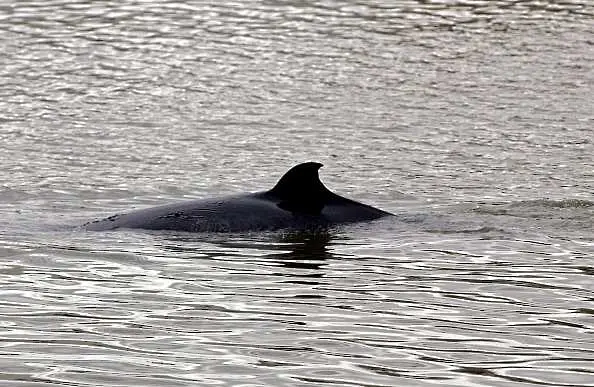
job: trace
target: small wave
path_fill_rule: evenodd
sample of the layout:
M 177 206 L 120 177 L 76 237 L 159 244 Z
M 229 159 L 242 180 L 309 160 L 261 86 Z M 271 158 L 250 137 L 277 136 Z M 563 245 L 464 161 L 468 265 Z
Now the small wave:
M 526 231 L 531 230 L 550 235 L 561 236 L 565 238 L 591 239 L 594 222 L 594 201 L 579 199 L 564 199 L 558 200 L 538 199 L 505 203 L 483 203 L 475 206 L 469 210 L 477 216 L 475 220 L 481 219 L 492 227 L 501 228 L 505 230 Z
M 536 200 L 522 201 L 512 204 L 513 207 L 533 207 L 556 208 L 585 208 L 594 207 L 594 201 L 585 200 L 581 199 L 567 199 L 559 200 L 540 199 Z
M 535 212 L 539 212 L 548 213 L 552 210 L 559 209 L 585 209 L 594 208 L 594 201 L 579 199 L 564 199 L 560 200 L 540 199 L 535 200 L 530 200 L 507 203 L 482 204 L 473 209 L 474 212 L 492 215 L 504 215 L 519 216 L 534 215 Z
M 472 234 L 495 233 L 505 233 L 506 231 L 500 228 L 487 226 L 484 226 L 479 228 L 457 229 L 442 230 L 438 229 L 430 229 L 425 231 L 430 233 L 449 234 Z

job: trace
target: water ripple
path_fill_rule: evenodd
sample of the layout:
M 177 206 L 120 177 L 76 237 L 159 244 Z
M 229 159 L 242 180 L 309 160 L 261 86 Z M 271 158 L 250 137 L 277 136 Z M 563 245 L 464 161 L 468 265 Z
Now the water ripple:
M 112 385 L 294 385 L 421 386 L 594 385 L 592 330 L 593 227 L 591 114 L 592 8 L 587 1 L 410 1 L 394 3 L 331 1 L 190 2 L 168 1 L 52 1 L 0 4 L 0 141 L 4 147 L 0 171 L 0 349 L 1 385 L 107 386 Z M 268 188 L 293 161 L 324 160 L 323 180 L 339 192 L 396 212 L 396 219 L 330 231 L 326 234 L 193 235 L 140 232 L 86 233 L 74 227 L 98 216 L 176 200 Z

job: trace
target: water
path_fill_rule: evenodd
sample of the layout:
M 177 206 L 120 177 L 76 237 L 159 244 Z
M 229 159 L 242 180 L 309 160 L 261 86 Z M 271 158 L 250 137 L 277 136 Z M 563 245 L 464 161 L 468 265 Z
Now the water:
M 589 1 L 249 2 L 21 1 L 0 5 L 0 215 L 0 386 L 202 386 L 299 386 L 342 385 L 365 386 L 594 386 L 593 294 L 594 252 L 594 161 L 592 100 L 594 96 L 594 9 Z M 212 235 L 126 231 L 91 233 L 73 227 L 89 220 L 125 210 L 187 199 L 270 188 L 290 166 L 306 160 L 323 161 L 322 180 L 336 192 L 396 213 L 396 219 L 338 228 L 317 236 L 283 233 Z

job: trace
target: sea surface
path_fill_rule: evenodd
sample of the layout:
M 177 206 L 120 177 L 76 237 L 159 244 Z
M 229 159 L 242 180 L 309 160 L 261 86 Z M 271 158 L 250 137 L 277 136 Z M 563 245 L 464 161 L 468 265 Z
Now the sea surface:
M 594 5 L 591 0 L 273 1 L 113 1 L 19 0 L 0 3 L 0 387 L 85 386 L 594 386 Z M 334 192 L 393 212 L 396 217 L 314 233 L 276 232 L 232 234 L 198 234 L 128 230 L 89 232 L 79 227 L 85 222 L 129 210 L 190 199 L 269 189 L 291 166 L 304 161 L 322 162 L 321 179 Z

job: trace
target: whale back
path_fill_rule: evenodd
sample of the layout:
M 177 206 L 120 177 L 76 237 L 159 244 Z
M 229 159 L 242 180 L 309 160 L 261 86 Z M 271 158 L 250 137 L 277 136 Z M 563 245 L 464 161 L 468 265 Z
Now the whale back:
M 137 210 L 122 214 L 114 215 L 104 219 L 90 222 L 84 225 L 86 229 L 99 231 L 120 228 L 137 228 L 157 230 L 173 230 L 195 232 L 249 231 L 287 229 L 314 230 L 336 224 L 356 222 L 375 219 L 392 214 L 338 195 L 328 190 L 320 180 L 318 174 L 322 164 L 314 162 L 307 162 L 296 166 L 285 173 L 273 188 L 268 191 L 196 200 Z

